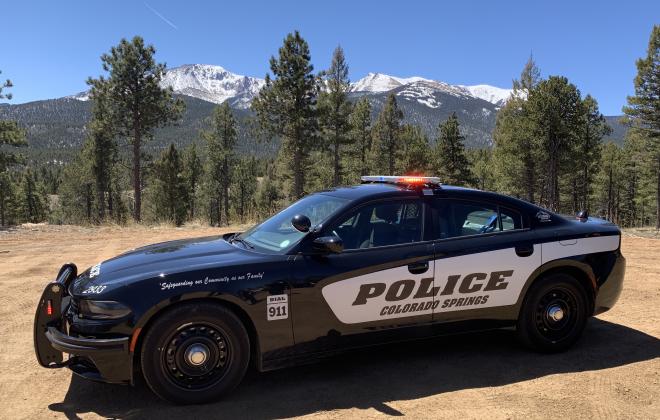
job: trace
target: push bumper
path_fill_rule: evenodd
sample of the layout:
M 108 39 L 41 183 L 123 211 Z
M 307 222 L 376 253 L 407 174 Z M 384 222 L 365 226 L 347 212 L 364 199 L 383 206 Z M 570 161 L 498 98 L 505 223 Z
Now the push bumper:
M 67 264 L 61 268 L 56 281 L 49 283 L 44 290 L 35 315 L 34 328 L 34 342 L 36 358 L 40 365 L 47 368 L 57 368 L 68 367 L 75 373 L 88 379 L 113 383 L 130 383 L 132 376 L 132 358 L 129 349 L 129 337 L 111 338 L 96 338 L 78 337 L 67 334 L 68 326 L 64 316 L 68 305 L 67 288 L 76 276 L 77 268 L 72 264 Z M 65 361 L 65 353 L 69 355 Z
M 626 266 L 626 261 L 622 254 L 619 252 L 609 273 L 609 274 L 599 288 L 596 296 L 594 308 L 594 316 L 607 311 L 615 305 L 619 298 L 623 288 L 623 284 Z

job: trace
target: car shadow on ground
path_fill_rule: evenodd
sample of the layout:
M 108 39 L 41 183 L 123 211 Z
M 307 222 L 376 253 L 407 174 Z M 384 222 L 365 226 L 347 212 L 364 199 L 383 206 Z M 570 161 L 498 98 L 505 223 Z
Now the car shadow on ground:
M 64 414 L 69 418 L 78 418 L 78 414 L 91 412 L 107 418 L 190 418 L 213 417 L 269 419 L 304 415 L 322 411 L 350 408 L 373 408 L 387 415 L 403 415 L 387 404 L 388 401 L 411 400 L 457 390 L 504 385 L 556 374 L 606 369 L 660 357 L 660 340 L 637 330 L 593 318 L 582 339 L 574 348 L 564 353 L 548 355 L 529 352 L 519 347 L 510 331 L 497 331 L 445 337 L 422 341 L 377 347 L 330 359 L 318 364 L 263 373 L 251 371 L 240 386 L 232 393 L 216 403 L 198 406 L 174 406 L 155 397 L 143 382 L 131 387 L 95 383 L 73 376 L 64 401 L 49 405 L 50 410 Z

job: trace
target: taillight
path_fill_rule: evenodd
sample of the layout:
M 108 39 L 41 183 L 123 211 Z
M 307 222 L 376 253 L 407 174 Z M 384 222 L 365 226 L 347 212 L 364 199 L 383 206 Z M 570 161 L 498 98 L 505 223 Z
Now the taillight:
M 47 302 L 46 312 L 48 316 L 52 316 L 53 313 L 52 300 L 49 299 Z

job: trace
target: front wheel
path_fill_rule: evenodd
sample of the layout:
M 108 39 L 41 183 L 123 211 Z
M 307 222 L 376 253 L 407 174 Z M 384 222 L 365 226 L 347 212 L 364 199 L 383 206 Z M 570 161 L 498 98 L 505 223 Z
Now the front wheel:
M 250 345 L 247 333 L 242 323 L 235 314 L 223 306 L 207 303 L 182 305 L 166 313 L 155 321 L 145 337 L 141 353 L 141 365 L 146 382 L 155 394 L 164 399 L 179 404 L 198 404 L 215 400 L 231 390 L 240 383 L 247 369 L 250 352 Z
M 541 352 L 557 352 L 566 350 L 579 339 L 585 327 L 588 317 L 588 302 L 586 294 L 583 288 L 575 278 L 567 274 L 560 273 L 549 276 L 532 285 L 524 301 L 518 321 L 517 330 L 520 341 L 528 347 Z

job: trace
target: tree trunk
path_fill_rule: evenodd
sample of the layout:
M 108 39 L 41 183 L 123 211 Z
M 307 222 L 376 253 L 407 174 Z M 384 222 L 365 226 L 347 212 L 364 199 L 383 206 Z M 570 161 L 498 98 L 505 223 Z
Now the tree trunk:
M 576 177 L 574 176 L 572 181 L 572 191 L 573 209 L 573 213 L 577 213 L 579 210 L 579 200 L 578 185 L 578 181 Z
M 657 166 L 658 164 L 656 171 L 657 175 L 656 198 L 656 230 L 660 230 L 660 154 L 657 158 Z
M 190 189 L 191 193 L 190 200 L 190 220 L 194 219 L 195 215 L 195 186 L 196 182 L 193 180 L 191 183 Z
M 607 218 L 609 221 L 613 221 L 613 202 L 612 204 L 613 196 L 612 186 L 613 174 L 613 170 L 611 166 L 610 167 L 609 171 L 608 184 L 608 201 Z
M 99 222 L 102 222 L 105 218 L 105 194 L 101 186 L 97 185 L 97 190 L 98 212 Z
M 304 177 L 302 173 L 302 158 L 303 160 L 302 151 L 300 147 L 296 147 L 294 154 L 293 171 L 294 169 L 294 195 L 297 199 L 303 197 L 304 183 Z
M 113 197 L 112 182 L 111 180 L 108 184 L 108 212 L 110 219 L 114 219 L 115 216 L 114 211 L 114 202 Z
M 339 142 L 336 134 L 335 136 L 334 149 L 334 160 L 333 165 L 334 169 L 333 182 L 333 186 L 338 186 L 340 183 L 340 169 L 339 146 Z
M 525 181 L 527 192 L 526 197 L 527 195 L 527 202 L 534 203 L 535 178 L 534 175 L 534 164 L 531 157 L 527 156 L 525 160 Z
M 224 176 L 222 181 L 223 185 L 224 212 L 225 220 L 226 225 L 229 225 L 229 181 L 230 177 L 229 172 L 229 166 L 228 157 L 225 155 L 223 163 L 223 170 Z
M 0 226 L 5 226 L 5 203 L 6 197 L 5 199 L 4 193 L 1 193 L 0 198 Z
M 91 184 L 87 184 L 85 185 L 86 189 L 86 214 L 88 222 L 91 222 L 92 216 L 92 199 Z
M 141 134 L 138 121 L 135 121 L 133 149 L 133 176 L 134 198 L 134 220 L 139 223 L 141 219 L 141 143 Z
M 393 139 L 390 138 L 390 140 L 388 149 L 388 175 L 394 175 L 395 157 L 394 143 Z

